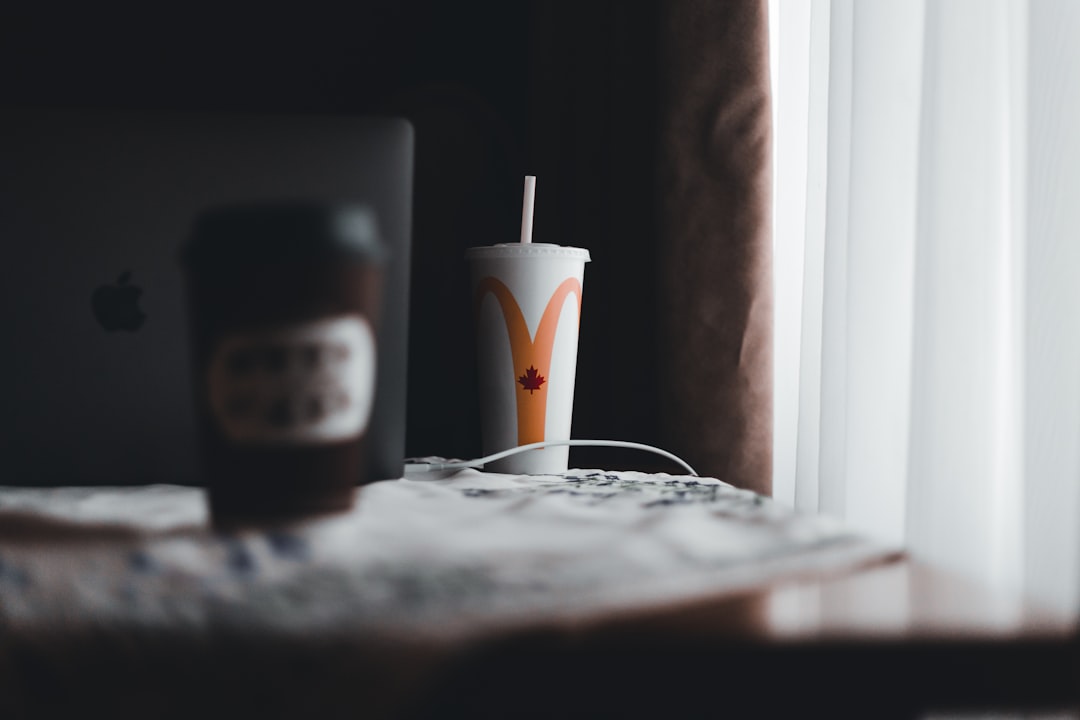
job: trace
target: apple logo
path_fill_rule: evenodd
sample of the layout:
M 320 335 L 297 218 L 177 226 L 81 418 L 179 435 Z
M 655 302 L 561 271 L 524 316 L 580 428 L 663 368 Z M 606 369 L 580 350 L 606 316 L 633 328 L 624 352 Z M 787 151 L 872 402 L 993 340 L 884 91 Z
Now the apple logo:
M 131 272 L 127 270 L 120 275 L 115 284 L 101 286 L 95 289 L 92 296 L 92 309 L 95 317 L 101 326 L 108 332 L 119 330 L 134 332 L 140 328 L 147 317 L 137 305 L 143 290 L 137 286 L 130 284 Z

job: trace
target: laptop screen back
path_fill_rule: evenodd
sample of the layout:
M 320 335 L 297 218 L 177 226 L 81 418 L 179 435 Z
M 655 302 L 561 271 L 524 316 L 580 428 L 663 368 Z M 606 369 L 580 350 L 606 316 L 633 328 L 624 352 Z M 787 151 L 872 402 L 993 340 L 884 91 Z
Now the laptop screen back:
M 379 381 L 370 429 L 371 480 L 399 477 L 404 453 L 406 354 L 413 149 L 412 127 L 398 119 L 285 116 L 134 115 L 6 112 L 0 116 L 0 360 L 9 393 L 0 403 L 0 484 L 201 484 L 191 392 L 186 305 L 179 251 L 198 212 L 216 204 L 272 200 L 366 203 L 374 208 L 389 251 L 378 362 Z M 124 316 L 131 298 L 137 298 L 136 319 Z

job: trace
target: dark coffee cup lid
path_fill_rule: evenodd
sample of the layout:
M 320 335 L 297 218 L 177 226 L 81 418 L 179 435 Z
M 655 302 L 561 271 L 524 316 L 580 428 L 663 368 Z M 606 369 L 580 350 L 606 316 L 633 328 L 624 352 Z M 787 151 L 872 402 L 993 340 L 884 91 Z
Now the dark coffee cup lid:
M 329 205 L 310 203 L 279 203 L 230 204 L 211 208 L 196 218 L 192 232 L 182 253 L 183 262 L 191 268 L 207 269 L 268 264 L 349 259 L 382 262 L 384 254 L 375 211 L 366 205 Z

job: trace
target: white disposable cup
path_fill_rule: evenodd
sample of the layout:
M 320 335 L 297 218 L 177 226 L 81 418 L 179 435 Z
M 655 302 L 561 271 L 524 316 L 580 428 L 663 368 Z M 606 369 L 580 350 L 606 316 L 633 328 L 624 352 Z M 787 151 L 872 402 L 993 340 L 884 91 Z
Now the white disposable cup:
M 541 243 L 518 243 L 469 248 L 465 256 L 471 262 L 474 313 L 476 328 L 480 406 L 483 455 L 487 455 L 534 442 L 570 439 L 584 265 L 591 260 L 588 250 Z M 489 471 L 518 474 L 564 473 L 568 466 L 568 447 L 554 447 L 524 452 L 484 466 Z

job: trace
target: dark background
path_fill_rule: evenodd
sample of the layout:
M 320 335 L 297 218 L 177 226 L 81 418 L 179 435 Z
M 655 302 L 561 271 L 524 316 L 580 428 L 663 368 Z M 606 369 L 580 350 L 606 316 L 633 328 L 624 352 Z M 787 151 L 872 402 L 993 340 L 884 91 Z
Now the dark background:
M 42 4 L 0 10 L 0 102 L 9 106 L 159 110 L 404 115 L 416 126 L 416 146 L 407 454 L 475 457 L 480 453 L 465 247 L 517 240 L 523 175 L 539 176 L 534 240 L 589 248 L 594 258 L 586 273 L 573 436 L 664 443 L 658 420 L 655 205 L 656 5 L 652 2 L 365 0 L 357 2 L 249 8 L 147 3 L 142 5 Z M 651 456 L 607 450 L 581 450 L 572 454 L 571 465 L 608 468 L 675 469 Z

